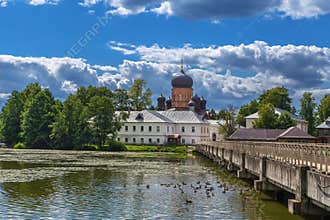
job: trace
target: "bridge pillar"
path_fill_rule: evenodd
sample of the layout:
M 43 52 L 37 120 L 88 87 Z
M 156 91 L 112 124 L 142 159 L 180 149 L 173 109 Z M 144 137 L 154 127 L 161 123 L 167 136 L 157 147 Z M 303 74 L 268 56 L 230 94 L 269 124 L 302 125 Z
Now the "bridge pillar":
M 233 158 L 233 150 L 229 150 L 229 158 L 227 166 L 227 170 L 232 171 L 234 171 Z
M 263 156 L 260 160 L 260 170 L 259 179 L 254 181 L 254 187 L 256 191 L 279 191 L 279 188 L 278 188 L 273 185 L 269 183 L 267 183 L 266 176 L 266 169 L 267 157 Z
M 247 173 L 246 166 L 246 161 L 245 163 L 246 157 L 246 153 L 242 153 L 241 155 L 240 153 L 241 159 L 240 169 L 237 172 L 237 177 L 239 178 L 246 179 L 250 179 L 254 178 L 254 176 L 248 172 Z
M 308 208 L 309 204 L 306 194 L 307 196 L 307 172 L 310 168 L 310 167 L 303 165 L 298 167 L 296 175 L 296 181 L 297 185 L 295 195 L 295 199 L 289 199 L 288 202 L 288 209 L 291 214 L 302 214 L 306 213 L 307 210 L 312 211 L 309 207 Z M 306 214 L 311 214 L 310 212 Z

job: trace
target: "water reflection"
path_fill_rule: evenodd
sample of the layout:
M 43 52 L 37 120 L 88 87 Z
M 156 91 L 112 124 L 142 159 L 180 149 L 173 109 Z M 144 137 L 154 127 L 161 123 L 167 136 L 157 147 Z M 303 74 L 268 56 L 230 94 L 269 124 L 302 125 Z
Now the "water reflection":
M 280 214 L 282 219 L 300 219 L 288 214 L 286 207 L 270 201 L 264 200 L 249 189 L 246 183 L 242 182 L 231 175 L 217 168 L 210 162 L 200 157 L 177 158 L 172 154 L 118 154 L 91 152 L 69 152 L 33 151 L 33 155 L 26 151 L 19 151 L 11 152 L 7 149 L 0 157 L 0 218 L 30 218 L 37 219 L 41 218 L 88 219 L 210 219 L 276 219 Z

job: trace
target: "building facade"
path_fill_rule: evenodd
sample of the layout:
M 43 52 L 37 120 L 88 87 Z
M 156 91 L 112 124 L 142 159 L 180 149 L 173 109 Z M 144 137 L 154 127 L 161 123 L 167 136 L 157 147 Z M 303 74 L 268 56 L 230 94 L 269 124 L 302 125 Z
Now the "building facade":
M 318 136 L 318 142 L 323 143 L 330 143 L 330 116 L 327 120 L 318 126 L 315 128 L 317 128 Z
M 210 133 L 209 122 L 199 115 L 192 111 L 172 111 L 170 110 L 166 111 L 144 110 L 142 111 L 132 111 L 126 120 L 118 133 L 118 141 L 128 144 L 145 145 L 193 145 L 203 141 L 210 141 Z

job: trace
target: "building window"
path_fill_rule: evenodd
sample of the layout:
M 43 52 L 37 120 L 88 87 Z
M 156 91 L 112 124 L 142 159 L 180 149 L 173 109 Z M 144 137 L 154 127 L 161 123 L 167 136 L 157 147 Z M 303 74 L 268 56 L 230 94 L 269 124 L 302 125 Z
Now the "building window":
M 141 126 L 140 128 L 142 133 L 144 130 L 144 126 Z
M 125 142 L 128 143 L 128 138 L 125 138 Z
M 152 126 L 149 126 L 149 130 L 148 128 L 149 132 L 152 132 Z
M 181 130 L 184 134 L 185 131 L 185 127 L 182 127 Z
M 133 126 L 133 132 L 136 132 L 136 126 Z
M 157 126 L 157 132 L 160 132 L 160 126 Z
M 120 142 L 122 140 L 119 138 L 117 138 L 117 141 Z
M 133 138 L 133 143 L 136 143 L 136 138 Z
M 179 100 L 181 103 L 182 99 L 182 95 L 179 95 Z
M 144 138 L 141 138 L 141 142 L 143 145 L 144 141 Z
M 207 133 L 209 133 L 209 128 L 207 126 Z
M 182 143 L 185 144 L 185 139 L 182 139 Z
M 125 126 L 125 130 L 127 133 L 128 129 L 128 126 Z
M 195 139 L 192 139 L 192 144 L 195 144 Z
M 174 134 L 174 127 L 172 127 L 172 131 Z
M 167 126 L 167 132 L 171 131 L 170 130 L 169 126 Z
M 158 137 L 157 139 L 157 143 L 160 143 L 160 139 Z
M 149 143 L 151 144 L 152 143 L 152 139 L 150 137 L 149 139 Z
M 193 126 L 192 129 L 192 133 L 195 133 L 195 126 Z
M 203 127 L 201 127 L 201 133 L 203 133 Z

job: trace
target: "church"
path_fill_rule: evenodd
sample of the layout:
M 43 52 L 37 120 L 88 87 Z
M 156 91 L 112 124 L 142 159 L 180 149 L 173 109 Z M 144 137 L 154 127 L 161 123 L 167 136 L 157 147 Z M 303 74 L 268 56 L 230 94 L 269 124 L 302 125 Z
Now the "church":
M 159 111 L 171 110 L 178 111 L 193 111 L 199 115 L 206 115 L 207 111 L 206 110 L 206 100 L 197 96 L 199 95 L 193 95 L 193 79 L 184 72 L 183 65 L 181 65 L 181 72 L 174 74 L 171 82 L 172 86 L 172 96 L 167 100 L 162 94 L 157 100 L 157 107 Z
M 161 94 L 157 100 L 157 110 L 130 111 L 128 118 L 124 122 L 124 124 L 118 134 L 118 140 L 126 144 L 147 145 L 193 145 L 203 141 L 208 141 L 216 138 L 216 130 L 215 132 L 212 126 L 214 124 L 207 120 L 208 116 L 205 99 L 193 94 L 193 79 L 185 73 L 183 66 L 181 64 L 181 71 L 173 75 L 171 82 L 172 88 L 172 95 L 167 99 Z

